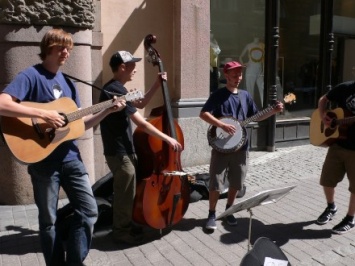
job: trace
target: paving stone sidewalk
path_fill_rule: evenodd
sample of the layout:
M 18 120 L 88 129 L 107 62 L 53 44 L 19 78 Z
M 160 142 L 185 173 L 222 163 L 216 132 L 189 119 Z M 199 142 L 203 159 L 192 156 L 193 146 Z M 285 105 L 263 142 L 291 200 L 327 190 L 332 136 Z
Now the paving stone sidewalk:
M 322 226 L 314 224 L 315 220 L 326 206 L 322 189 L 318 184 L 319 175 L 327 149 L 308 145 L 294 147 L 278 148 L 275 152 L 255 151 L 250 152 L 250 167 L 246 181 L 247 191 L 245 196 L 235 202 L 245 200 L 262 191 L 290 186 L 297 187 L 277 202 L 252 208 L 252 213 L 245 210 L 235 213 L 239 224 L 235 227 L 229 226 L 222 221 L 217 221 L 218 229 L 211 233 L 204 230 L 208 209 L 208 200 L 202 200 L 190 204 L 184 218 L 170 230 L 163 230 L 161 237 L 139 246 L 133 247 L 114 244 L 109 234 L 103 232 L 95 237 L 89 255 L 85 261 L 85 265 L 101 266 L 112 265 L 202 265 L 239 265 L 241 260 L 259 237 L 267 237 L 274 241 L 284 252 L 292 265 L 355 265 L 355 230 L 343 235 L 331 234 L 331 228 L 345 216 L 349 200 L 348 183 L 346 179 L 336 189 L 336 202 L 338 206 L 338 213 L 330 223 Z M 45 265 L 40 249 L 38 238 L 37 208 L 33 205 L 24 206 L 0 206 L 0 266 L 34 265 Z M 184 169 L 191 174 L 208 172 L 208 164 Z M 226 200 L 220 199 L 217 208 L 217 216 L 224 211 Z M 250 243 L 249 234 L 250 216 L 251 220 Z M 63 200 L 59 204 L 63 205 L 67 202 Z

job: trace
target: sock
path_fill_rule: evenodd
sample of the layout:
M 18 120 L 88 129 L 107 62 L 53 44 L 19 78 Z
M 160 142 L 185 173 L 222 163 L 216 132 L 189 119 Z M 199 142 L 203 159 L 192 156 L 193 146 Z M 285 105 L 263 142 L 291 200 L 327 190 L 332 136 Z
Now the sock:
M 352 216 L 346 215 L 345 219 L 346 221 L 350 221 L 350 222 L 354 223 L 354 216 Z
M 330 203 L 328 203 L 328 208 L 332 209 L 332 210 L 336 209 L 336 206 L 334 202 Z
M 209 210 L 209 216 L 208 214 L 209 218 L 211 216 L 215 216 L 216 211 L 214 210 L 215 211 Z

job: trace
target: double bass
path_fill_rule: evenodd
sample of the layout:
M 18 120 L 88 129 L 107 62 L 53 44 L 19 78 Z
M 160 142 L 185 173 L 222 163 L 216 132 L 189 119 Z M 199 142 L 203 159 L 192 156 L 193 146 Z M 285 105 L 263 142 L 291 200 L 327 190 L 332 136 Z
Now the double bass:
M 181 165 L 181 151 L 175 151 L 165 142 L 153 136 L 149 135 L 138 127 L 133 134 L 133 140 L 138 160 L 136 193 L 133 210 L 133 220 L 137 223 L 149 226 L 156 229 L 162 229 L 170 227 L 179 222 L 184 215 L 188 207 L 190 198 L 190 188 L 187 174 L 183 172 Z M 183 147 L 184 143 L 184 139 L 182 131 L 179 125 L 173 118 L 168 88 L 165 80 L 162 80 L 162 88 L 164 100 L 164 105 L 159 116 L 149 121 L 151 124 L 162 132 L 177 140 Z M 149 61 L 155 66 L 158 66 L 160 72 L 164 72 L 163 65 L 159 54 L 152 44 L 156 42 L 156 37 L 150 34 L 144 38 L 144 45 L 149 57 Z

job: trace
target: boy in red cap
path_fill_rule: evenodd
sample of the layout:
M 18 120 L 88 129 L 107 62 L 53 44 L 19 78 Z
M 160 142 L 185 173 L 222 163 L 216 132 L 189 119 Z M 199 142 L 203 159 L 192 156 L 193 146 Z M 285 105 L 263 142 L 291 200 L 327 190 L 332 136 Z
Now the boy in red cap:
M 254 115 L 258 112 L 257 106 L 249 93 L 244 89 L 239 88 L 242 78 L 243 66 L 238 62 L 232 61 L 225 64 L 223 71 L 226 79 L 226 86 L 211 94 L 202 109 L 199 117 L 214 127 L 218 127 L 230 135 L 236 134 L 238 129 L 233 125 L 223 122 L 218 118 L 227 117 L 234 117 L 240 122 Z M 224 153 L 212 148 L 209 175 L 210 173 L 209 194 L 209 212 L 206 229 L 214 230 L 217 229 L 216 220 L 216 207 L 220 193 L 224 188 L 225 174 L 228 179 L 229 185 L 226 208 L 227 209 L 232 206 L 239 190 L 241 190 L 246 176 L 248 165 L 248 140 L 242 147 L 236 151 L 228 153 Z M 258 121 L 263 120 L 283 110 L 283 104 L 278 102 L 275 108 L 270 112 L 260 116 Z M 237 220 L 232 214 L 225 217 L 225 219 L 228 224 L 233 226 L 237 224 Z

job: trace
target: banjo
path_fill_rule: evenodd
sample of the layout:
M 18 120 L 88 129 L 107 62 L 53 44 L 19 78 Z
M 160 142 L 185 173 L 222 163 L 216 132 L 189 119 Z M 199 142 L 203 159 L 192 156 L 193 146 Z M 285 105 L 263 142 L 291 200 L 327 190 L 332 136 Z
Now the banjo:
M 222 129 L 218 127 L 212 125 L 208 128 L 207 135 L 208 141 L 212 148 L 220 152 L 225 153 L 229 153 L 234 152 L 238 150 L 246 143 L 247 139 L 247 132 L 245 126 L 251 122 L 258 120 L 262 116 L 272 111 L 275 107 L 275 105 L 272 105 L 243 121 L 238 121 L 236 118 L 229 116 L 218 118 L 224 123 L 230 124 L 235 126 L 236 132 L 232 135 L 229 134 Z M 295 94 L 289 93 L 284 98 L 284 103 L 290 103 L 295 102 L 296 98 Z

